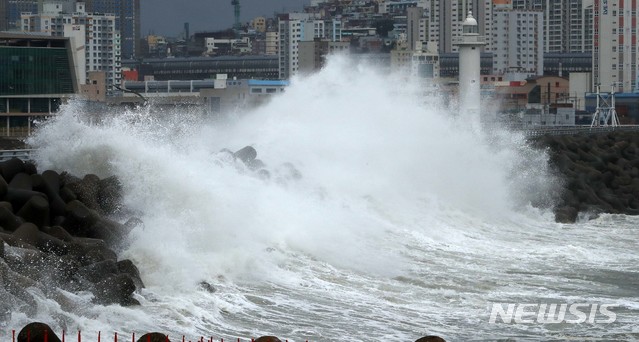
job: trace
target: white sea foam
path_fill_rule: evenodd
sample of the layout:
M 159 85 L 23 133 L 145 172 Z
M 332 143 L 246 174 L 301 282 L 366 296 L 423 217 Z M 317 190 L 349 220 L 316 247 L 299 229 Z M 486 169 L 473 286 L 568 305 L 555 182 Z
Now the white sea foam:
M 551 191 L 555 178 L 547 172 L 544 153 L 529 149 L 520 136 L 496 130 L 487 135 L 469 126 L 437 96 L 425 95 L 423 83 L 356 64 L 344 57 L 336 57 L 320 73 L 295 80 L 285 93 L 257 109 L 224 114 L 224 120 L 214 120 L 197 109 L 158 112 L 154 107 L 90 117 L 79 103 L 72 103 L 30 140 L 39 149 L 37 165 L 78 174 L 118 175 L 126 189 L 125 204 L 145 222 L 132 233 L 121 257 L 131 258 L 139 267 L 148 288 L 140 292 L 141 308 L 87 306 L 76 312 L 66 313 L 53 302 L 42 299 L 41 315 L 57 325 L 102 330 L 164 329 L 175 334 L 242 336 L 275 334 L 292 339 L 336 340 L 344 336 L 355 340 L 414 339 L 429 332 L 452 337 L 526 334 L 518 327 L 488 326 L 485 310 L 487 301 L 532 300 L 541 295 L 562 295 L 563 288 L 587 298 L 588 292 L 601 290 L 576 281 L 572 284 L 569 272 L 578 266 L 595 273 L 600 268 L 615 262 L 620 272 L 627 261 L 636 260 L 637 252 L 620 253 L 609 235 L 586 225 L 566 229 L 554 223 L 547 211 L 529 209 L 528 203 Z M 267 181 L 217 151 L 226 148 L 235 150 L 251 144 L 272 176 Z M 197 286 L 203 279 L 218 289 L 211 295 Z M 545 332 L 545 326 L 529 330 L 529 336 Z M 14 325 L 29 318 L 14 315 Z M 291 164 L 302 178 L 291 177 Z M 608 296 L 622 295 L 611 290 Z

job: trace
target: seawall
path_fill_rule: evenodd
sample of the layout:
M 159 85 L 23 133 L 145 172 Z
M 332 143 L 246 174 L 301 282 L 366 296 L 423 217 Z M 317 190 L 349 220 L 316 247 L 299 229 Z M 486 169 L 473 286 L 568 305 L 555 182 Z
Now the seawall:
M 584 133 L 573 135 L 547 135 L 531 138 L 531 143 L 539 148 L 549 149 L 551 167 L 563 178 L 563 190 L 559 199 L 554 208 L 556 222 L 568 223 L 575 222 L 580 213 L 596 214 L 603 213 L 615 213 L 633 215 L 639 214 L 639 132 L 610 132 L 608 133 Z

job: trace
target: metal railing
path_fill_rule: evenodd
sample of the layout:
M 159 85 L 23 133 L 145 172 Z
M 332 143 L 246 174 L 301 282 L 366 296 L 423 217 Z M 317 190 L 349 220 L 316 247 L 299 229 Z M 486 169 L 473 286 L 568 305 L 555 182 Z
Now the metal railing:
M 9 160 L 13 158 L 17 158 L 23 160 L 23 161 L 27 161 L 31 160 L 31 155 L 34 150 L 32 149 L 21 149 L 17 150 L 0 150 L 0 162 L 3 162 Z
M 554 135 L 566 135 L 589 134 L 600 134 L 612 132 L 619 132 L 623 131 L 630 132 L 639 132 L 639 125 L 604 126 L 592 127 L 588 125 L 584 126 L 547 127 L 531 128 L 522 128 L 521 130 L 528 136 L 535 137 L 533 136 Z

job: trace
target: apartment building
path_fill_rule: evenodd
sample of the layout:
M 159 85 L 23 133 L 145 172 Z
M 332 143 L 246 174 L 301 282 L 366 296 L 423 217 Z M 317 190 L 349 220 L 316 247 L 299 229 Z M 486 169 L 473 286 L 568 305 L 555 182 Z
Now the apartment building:
M 593 16 L 594 23 L 593 66 L 593 84 L 602 86 L 602 91 L 607 91 L 614 85 L 619 92 L 632 92 L 637 90 L 637 33 L 638 29 L 637 22 L 637 12 L 639 8 L 637 1 L 611 0 L 595 0 Z
M 493 64 L 493 74 L 500 75 L 507 74 L 512 76 L 511 80 L 524 79 L 533 76 L 543 76 L 543 48 L 544 36 L 542 12 L 526 10 L 515 10 L 507 8 L 501 8 L 494 11 L 492 46 L 490 50 L 494 53 Z
M 112 15 L 91 14 L 86 12 L 85 4 L 81 2 L 75 3 L 75 13 L 65 13 L 58 2 L 44 3 L 42 14 L 22 13 L 22 32 L 39 32 L 47 35 L 60 37 L 67 36 L 72 38 L 76 63 L 81 68 L 82 63 L 86 67 L 78 72 L 79 84 L 85 84 L 88 77 L 88 72 L 95 71 L 101 71 L 105 73 L 107 86 L 119 85 L 121 81 L 121 42 L 120 33 L 116 29 L 116 17 Z

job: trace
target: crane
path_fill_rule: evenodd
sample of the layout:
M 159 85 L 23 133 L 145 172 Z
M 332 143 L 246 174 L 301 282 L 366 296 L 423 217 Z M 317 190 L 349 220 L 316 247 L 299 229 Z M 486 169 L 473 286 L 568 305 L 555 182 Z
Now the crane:
M 235 19 L 233 27 L 235 30 L 239 30 L 241 29 L 240 18 L 240 8 L 241 8 L 239 0 L 232 0 L 231 3 L 234 7 L 234 15 Z

